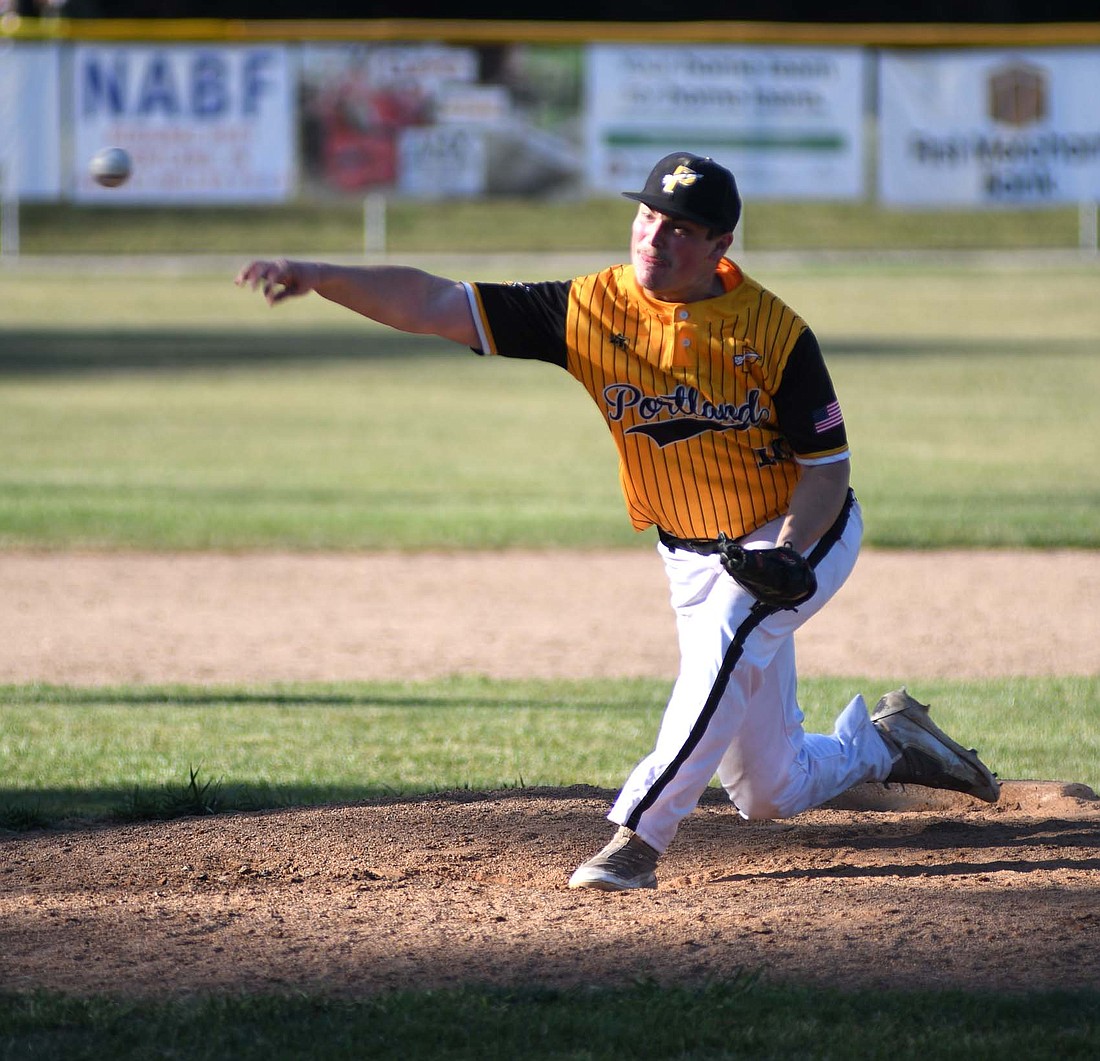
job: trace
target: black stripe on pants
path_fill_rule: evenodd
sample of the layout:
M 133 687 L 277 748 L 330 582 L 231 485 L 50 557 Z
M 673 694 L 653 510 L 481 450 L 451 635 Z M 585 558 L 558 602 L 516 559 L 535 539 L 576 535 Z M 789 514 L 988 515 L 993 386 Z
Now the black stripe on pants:
M 681 750 L 630 814 L 625 825 L 636 832 L 642 816 L 655 802 L 699 744 L 727 688 L 731 674 L 744 652 L 744 645 L 748 637 L 762 621 L 779 609 L 756 602 L 738 629 L 724 657 L 715 681 L 702 710 Z M 846 527 L 855 498 L 853 491 L 849 490 L 840 514 L 806 559 L 815 569 L 841 537 Z

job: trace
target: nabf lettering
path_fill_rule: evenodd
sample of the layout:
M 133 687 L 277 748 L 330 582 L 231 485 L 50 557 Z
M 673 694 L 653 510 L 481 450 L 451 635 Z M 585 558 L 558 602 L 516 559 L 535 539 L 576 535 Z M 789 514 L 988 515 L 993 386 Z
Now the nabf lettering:
M 79 109 L 83 118 L 115 119 L 120 118 L 181 118 L 211 120 L 259 115 L 265 99 L 278 89 L 278 78 L 273 75 L 279 59 L 277 52 L 264 48 L 116 48 L 81 48 L 78 58 Z

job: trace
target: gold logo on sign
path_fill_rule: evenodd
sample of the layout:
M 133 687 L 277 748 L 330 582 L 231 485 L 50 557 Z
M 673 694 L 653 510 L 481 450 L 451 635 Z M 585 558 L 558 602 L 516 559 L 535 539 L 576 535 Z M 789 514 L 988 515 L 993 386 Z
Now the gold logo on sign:
M 995 71 L 990 75 L 988 84 L 990 117 L 996 121 L 1017 127 L 1035 123 L 1048 115 L 1048 96 L 1045 72 L 1037 67 L 1023 63 L 1015 63 Z
M 662 179 L 662 189 L 665 194 L 672 195 L 678 186 L 689 187 L 701 179 L 701 175 L 681 164 L 670 174 L 665 175 Z

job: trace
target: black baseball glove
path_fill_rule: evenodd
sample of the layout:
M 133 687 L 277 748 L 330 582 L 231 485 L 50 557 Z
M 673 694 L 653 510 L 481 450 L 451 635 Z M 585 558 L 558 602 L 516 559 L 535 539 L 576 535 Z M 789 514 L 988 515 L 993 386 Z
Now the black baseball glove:
M 721 533 L 718 537 L 719 552 L 725 572 L 764 605 L 779 609 L 792 609 L 808 600 L 816 592 L 817 580 L 813 569 L 806 559 L 790 545 L 759 549 L 745 549 Z

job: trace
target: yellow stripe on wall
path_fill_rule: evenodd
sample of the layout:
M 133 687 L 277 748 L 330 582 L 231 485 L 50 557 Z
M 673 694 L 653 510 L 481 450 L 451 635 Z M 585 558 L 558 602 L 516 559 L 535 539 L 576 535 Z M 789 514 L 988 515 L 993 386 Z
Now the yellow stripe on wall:
M 898 23 L 832 24 L 730 21 L 680 22 L 610 22 L 432 19 L 303 20 L 142 19 L 91 20 L 56 18 L 28 18 L 10 14 L 0 17 L 0 36 L 12 39 L 94 41 L 210 41 L 230 43 L 276 41 L 439 41 L 473 43 L 611 43 L 806 44 L 893 47 L 981 47 L 1068 46 L 1100 43 L 1100 23 L 992 24 Z

